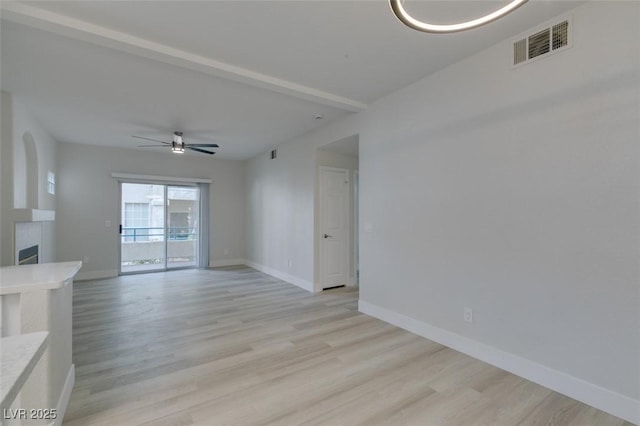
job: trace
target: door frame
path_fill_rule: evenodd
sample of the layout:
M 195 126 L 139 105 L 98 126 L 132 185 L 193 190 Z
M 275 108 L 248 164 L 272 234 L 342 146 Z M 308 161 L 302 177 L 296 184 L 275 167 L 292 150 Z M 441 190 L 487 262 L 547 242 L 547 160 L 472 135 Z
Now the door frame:
M 165 186 L 165 237 L 165 271 L 192 269 L 197 269 L 200 264 L 200 257 L 201 239 L 203 238 L 201 224 L 202 219 L 200 215 L 201 211 L 201 193 L 200 189 L 196 183 L 188 184 L 190 183 L 166 183 Z M 169 210 L 170 205 L 169 201 L 169 187 L 188 187 L 197 189 L 198 213 L 198 226 L 197 241 L 194 248 L 195 256 L 195 264 L 188 266 L 179 266 L 169 267 L 168 255 L 169 249 L 169 238 L 168 240 L 170 219 Z
M 353 243 L 352 254 L 353 258 L 352 265 L 353 267 L 352 276 L 350 276 L 351 284 L 355 286 L 359 285 L 359 253 L 360 245 L 359 241 L 360 209 L 359 203 L 360 185 L 360 178 L 359 169 L 354 169 L 351 183 L 352 189 L 352 201 L 351 208 Z
M 351 205 L 352 195 L 352 178 L 350 169 L 326 166 L 318 166 L 318 207 L 317 211 L 318 217 L 318 231 L 316 236 L 318 243 L 318 284 L 314 290 L 321 291 L 328 287 L 323 287 L 327 284 L 323 282 L 324 266 L 323 242 L 324 222 L 322 211 L 324 191 L 322 183 L 322 171 L 331 171 L 343 173 L 348 182 L 345 198 L 347 202 L 347 208 L 344 213 L 345 225 L 345 242 L 347 246 L 345 252 L 347 257 L 346 278 L 344 285 L 346 286 L 351 284 L 351 277 L 352 249 L 350 241 L 352 237 L 351 227 L 352 217 L 351 219 L 353 209 Z

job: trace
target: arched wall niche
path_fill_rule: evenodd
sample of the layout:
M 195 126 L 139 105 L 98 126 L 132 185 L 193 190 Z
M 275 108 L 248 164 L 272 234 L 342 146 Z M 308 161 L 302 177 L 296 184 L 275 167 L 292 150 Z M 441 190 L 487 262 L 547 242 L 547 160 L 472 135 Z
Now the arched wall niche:
M 36 143 L 31 132 L 26 131 L 23 135 L 23 140 L 25 152 L 25 160 L 26 166 L 25 170 L 26 174 L 26 207 L 32 209 L 38 209 L 39 181 L 38 158 Z

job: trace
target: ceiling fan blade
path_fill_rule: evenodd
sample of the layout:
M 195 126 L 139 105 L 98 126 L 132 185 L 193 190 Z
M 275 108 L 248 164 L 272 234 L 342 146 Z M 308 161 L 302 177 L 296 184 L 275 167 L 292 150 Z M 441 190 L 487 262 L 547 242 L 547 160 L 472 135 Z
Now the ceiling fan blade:
M 195 147 L 208 147 L 219 148 L 219 145 L 217 144 L 194 144 L 188 143 L 184 145 L 186 146 Z
M 147 147 L 162 148 L 166 149 L 167 148 L 166 145 L 138 145 L 138 147 Z
M 191 147 L 193 146 L 185 146 L 186 149 L 190 149 L 191 150 L 208 154 L 213 155 L 215 154 L 215 152 L 207 151 L 202 149 Z
M 135 138 L 147 140 L 156 142 L 168 145 L 171 145 L 171 143 L 154 139 L 150 138 L 143 137 L 139 136 L 132 135 L 133 138 Z

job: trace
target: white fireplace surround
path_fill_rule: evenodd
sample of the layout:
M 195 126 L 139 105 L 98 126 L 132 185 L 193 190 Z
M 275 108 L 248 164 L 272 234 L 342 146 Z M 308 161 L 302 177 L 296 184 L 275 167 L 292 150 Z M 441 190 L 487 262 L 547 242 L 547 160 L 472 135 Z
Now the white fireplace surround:
M 14 233 L 14 264 L 18 265 L 19 251 L 37 244 L 39 248 L 38 264 L 43 262 L 43 251 L 45 246 L 44 241 L 44 235 L 43 222 L 55 221 L 55 211 L 51 210 L 46 210 L 26 208 L 13 208 Z
M 14 261 L 17 266 L 18 263 L 19 251 L 32 246 L 37 245 L 40 247 L 40 251 L 42 250 L 43 234 L 43 227 L 42 222 L 15 222 L 15 252 Z M 43 258 L 39 255 L 39 259 Z

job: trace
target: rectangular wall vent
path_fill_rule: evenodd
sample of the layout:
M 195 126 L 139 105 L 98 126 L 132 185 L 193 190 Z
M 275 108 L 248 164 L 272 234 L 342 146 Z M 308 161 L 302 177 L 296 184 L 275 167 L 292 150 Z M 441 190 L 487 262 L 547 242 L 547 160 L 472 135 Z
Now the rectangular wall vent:
M 514 66 L 526 63 L 534 59 L 557 51 L 570 46 L 570 19 L 568 18 L 558 23 L 541 28 L 529 35 L 514 42 L 513 47 L 513 62 Z
M 527 60 L 526 50 L 527 48 L 527 42 L 526 38 L 518 41 L 517 40 L 514 44 L 514 65 L 518 64 Z
M 569 22 L 566 20 L 562 22 L 553 26 L 552 29 L 552 49 L 556 50 L 562 47 L 568 46 L 569 42 Z
M 550 39 L 551 30 L 548 28 L 533 35 L 528 37 L 528 59 L 532 59 L 547 53 L 549 53 L 551 44 Z

